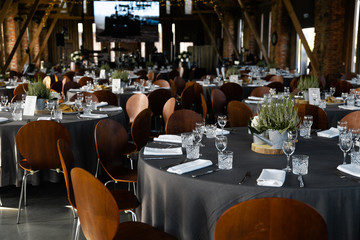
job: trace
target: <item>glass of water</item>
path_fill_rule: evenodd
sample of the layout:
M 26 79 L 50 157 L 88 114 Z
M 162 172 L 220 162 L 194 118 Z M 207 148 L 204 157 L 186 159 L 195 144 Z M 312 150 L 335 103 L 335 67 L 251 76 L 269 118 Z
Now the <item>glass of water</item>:
M 225 115 L 219 115 L 217 119 L 217 122 L 219 126 L 220 126 L 222 130 L 222 134 L 223 134 L 223 130 L 227 122 L 227 116 Z
M 221 169 L 228 169 L 226 170 L 232 169 L 233 165 L 233 152 L 231 151 L 226 151 L 222 152 L 218 152 L 218 168 Z
M 313 123 L 313 116 L 311 115 L 305 115 L 303 119 L 303 123 L 307 131 L 305 136 L 304 137 L 304 138 L 309 139 L 311 138 L 310 133 L 311 135 L 311 127 Z
M 222 135 L 215 137 L 215 145 L 218 151 L 222 152 L 227 148 L 228 140 L 226 136 Z
M 309 156 L 307 155 L 294 155 L 292 159 L 292 161 L 293 171 L 292 169 L 293 174 L 299 175 L 298 179 L 300 183 L 300 187 L 304 187 L 304 183 L 302 177 L 303 175 L 307 175 L 308 174 Z
M 199 152 L 200 150 L 200 146 L 198 144 L 194 143 L 192 144 L 190 144 L 186 146 L 186 155 L 187 159 L 198 159 L 200 154 Z
M 293 140 L 288 140 L 283 142 L 282 149 L 284 153 L 287 157 L 287 164 L 285 168 L 282 170 L 289 172 L 291 172 L 290 161 L 291 155 L 294 153 L 295 149 L 295 141 Z

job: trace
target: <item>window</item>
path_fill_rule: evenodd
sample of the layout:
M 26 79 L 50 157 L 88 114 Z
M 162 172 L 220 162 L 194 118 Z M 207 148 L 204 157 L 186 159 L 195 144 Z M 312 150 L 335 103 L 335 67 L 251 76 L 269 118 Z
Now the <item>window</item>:
M 357 56 L 358 42 L 358 32 L 359 14 L 359 1 L 356 1 L 355 4 L 355 12 L 354 23 L 353 38 L 353 42 L 352 49 L 353 47 L 352 56 L 353 61 L 351 63 L 351 71 L 354 72 L 356 71 L 356 65 L 357 59 L 356 54 Z
M 82 41 L 83 28 L 83 24 L 82 23 L 78 23 L 78 36 L 79 48 L 80 50 L 83 44 Z
M 92 25 L 92 30 L 93 46 L 93 50 L 96 51 L 100 51 L 101 49 L 101 43 L 96 41 L 96 25 L 94 22 Z M 94 61 L 95 65 L 98 65 L 98 56 L 97 58 L 98 54 L 96 52 L 94 55 Z
M 297 64 L 296 65 L 298 70 L 300 74 L 308 74 L 308 72 L 307 65 L 308 67 L 310 61 L 302 44 L 300 39 L 298 35 L 297 36 L 297 56 L 296 60 Z M 303 28 L 302 30 L 305 37 L 309 45 L 310 50 L 312 51 L 314 47 L 315 35 L 315 28 L 313 27 L 309 28 Z
M 180 42 L 180 53 L 185 52 L 189 51 L 188 50 L 188 47 L 193 46 L 193 42 Z
M 159 22 L 158 27 L 158 29 L 159 41 L 154 43 L 155 47 L 156 47 L 158 52 L 163 52 L 163 39 L 162 26 Z

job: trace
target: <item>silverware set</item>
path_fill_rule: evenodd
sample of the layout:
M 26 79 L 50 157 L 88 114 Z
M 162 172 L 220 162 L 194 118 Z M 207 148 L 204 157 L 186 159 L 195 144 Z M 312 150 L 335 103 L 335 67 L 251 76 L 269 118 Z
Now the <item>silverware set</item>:
M 245 175 L 240 181 L 238 184 L 243 184 L 247 179 L 251 177 L 251 172 L 249 171 L 248 170 L 245 174 Z

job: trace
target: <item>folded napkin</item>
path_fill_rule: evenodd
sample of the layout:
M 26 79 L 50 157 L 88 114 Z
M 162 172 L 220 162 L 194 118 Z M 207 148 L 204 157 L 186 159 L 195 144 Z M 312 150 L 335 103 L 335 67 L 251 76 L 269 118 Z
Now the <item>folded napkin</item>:
M 91 113 L 89 114 L 81 114 L 80 117 L 85 118 L 95 118 L 93 119 L 105 118 L 109 116 L 106 114 L 95 114 Z
M 341 105 L 337 106 L 342 109 L 349 110 L 360 110 L 360 107 L 356 106 Z
M 182 141 L 181 136 L 171 134 L 168 134 L 164 135 L 159 135 L 158 138 L 155 138 L 152 140 L 156 141 L 165 142 L 178 143 L 182 143 Z
M 252 100 L 256 100 L 261 101 L 265 99 L 263 97 L 249 96 L 248 99 Z
M 244 99 L 245 103 L 252 104 L 258 104 L 261 103 L 259 104 L 263 103 L 263 101 L 251 100 L 246 99 L 245 101 Z
M 224 134 L 225 135 L 230 134 L 230 131 L 224 129 L 223 131 L 219 128 L 217 128 L 216 131 L 216 135 L 220 135 Z
M 51 120 L 51 117 L 38 117 L 37 120 Z
M 9 120 L 8 118 L 4 117 L 0 117 L 0 122 L 5 122 Z
M 167 148 L 161 148 L 145 147 L 144 150 L 144 155 L 181 155 L 183 154 L 182 149 L 181 147 Z
M 338 170 L 351 175 L 358 177 L 360 177 L 360 166 L 353 164 L 345 164 L 343 165 L 339 165 L 337 168 Z
M 14 89 L 18 86 L 6 86 L 7 89 Z
M 140 94 L 144 92 L 140 91 L 134 91 L 131 93 L 136 94 Z
M 200 159 L 192 161 L 177 165 L 173 167 L 168 168 L 167 171 L 173 173 L 179 174 L 183 174 L 188 172 L 193 171 L 210 166 L 213 164 L 212 161 L 203 159 Z
M 282 186 L 285 180 L 286 175 L 285 171 L 281 170 L 273 169 L 263 169 L 258 179 L 257 180 L 257 185 L 261 186 L 265 186 L 280 187 Z
M 122 110 L 122 107 L 108 107 L 104 108 L 100 108 L 99 111 L 118 111 Z
M 339 134 L 339 130 L 337 128 L 331 127 L 330 129 L 318 132 L 317 133 L 318 136 L 323 137 L 330 138 L 337 137 Z
M 101 103 L 96 103 L 96 107 L 98 108 L 99 107 L 106 106 L 109 104 L 106 102 L 99 102 Z

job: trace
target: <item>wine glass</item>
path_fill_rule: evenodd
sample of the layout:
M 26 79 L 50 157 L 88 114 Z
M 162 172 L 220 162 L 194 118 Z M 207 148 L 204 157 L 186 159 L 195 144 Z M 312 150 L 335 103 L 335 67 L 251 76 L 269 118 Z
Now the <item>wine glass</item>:
M 201 146 L 204 146 L 201 143 L 203 135 L 203 133 L 201 129 L 197 128 L 193 130 L 194 142 L 195 142 Z
M 54 111 L 56 103 L 56 101 L 54 100 L 48 100 L 47 103 L 47 107 L 50 112 L 50 117 L 53 118 L 54 116 Z
M 311 127 L 313 123 L 313 116 L 311 115 L 305 115 L 303 121 L 303 123 L 306 129 L 307 129 L 306 134 L 304 137 L 304 138 L 309 139 L 312 137 L 310 135 L 311 131 Z
M 289 172 L 291 172 L 290 162 L 290 158 L 293 153 L 294 153 L 295 149 L 295 141 L 291 140 L 287 140 L 283 142 L 282 149 L 284 153 L 287 157 L 287 164 L 285 168 L 282 170 Z
M 344 92 L 340 94 L 342 95 L 341 96 L 344 102 L 344 105 L 346 105 L 346 101 L 349 95 L 347 94 L 349 93 Z
M 1 104 L 3 107 L 7 107 L 6 106 L 8 102 L 8 96 L 4 95 L 5 96 L 1 96 Z
M 288 130 L 287 133 L 288 134 L 287 139 L 290 140 L 295 141 L 296 143 L 298 135 L 298 130 L 296 129 L 292 130 Z
M 83 102 L 84 98 L 84 94 L 82 93 L 77 93 L 77 99 L 82 102 Z
M 343 165 L 346 164 L 346 157 L 347 153 L 352 147 L 353 143 L 352 138 L 352 134 L 349 132 L 344 132 L 339 135 L 339 146 L 340 148 L 343 152 L 344 156 Z
M 223 134 L 223 130 L 226 124 L 227 120 L 227 116 L 225 115 L 219 115 L 217 119 L 217 122 L 220 127 L 221 127 L 222 131 L 222 136 Z
M 339 130 L 339 134 L 340 134 L 347 131 L 347 121 L 338 121 L 337 124 L 337 129 Z
M 308 173 L 309 157 L 310 156 L 304 155 L 294 155 L 292 159 L 293 167 L 293 171 L 292 169 L 293 174 L 298 175 L 299 175 L 298 179 L 300 183 L 300 187 L 304 187 L 304 184 L 302 176 L 307 174 Z
M 215 137 L 215 145 L 218 151 L 223 152 L 227 147 L 228 140 L 226 136 L 222 135 Z
M 330 89 L 330 95 L 333 96 L 336 90 L 335 87 L 330 87 L 329 91 Z

